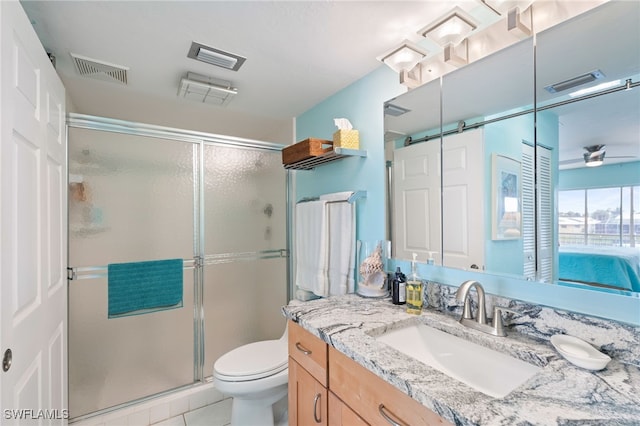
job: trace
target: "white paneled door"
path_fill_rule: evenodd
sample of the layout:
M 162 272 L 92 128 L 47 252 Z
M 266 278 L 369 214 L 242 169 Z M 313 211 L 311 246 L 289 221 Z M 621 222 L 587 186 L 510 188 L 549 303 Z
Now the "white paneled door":
M 446 136 L 443 140 L 443 211 L 448 212 L 443 217 L 443 261 L 446 266 L 458 269 L 484 269 L 484 203 L 484 162 L 477 160 L 484 158 L 484 129 L 477 129 Z
M 395 244 L 395 257 L 402 259 L 412 259 L 412 253 L 417 253 L 419 261 L 425 261 L 429 256 L 429 252 L 433 252 L 436 259 L 441 249 L 441 217 L 440 188 L 441 184 L 440 171 L 440 140 L 438 139 L 401 148 L 394 151 L 394 166 L 393 187 L 395 211 L 393 229 Z
M 2 65 L 0 71 L 0 252 L 1 256 L 0 267 L 0 339 L 3 368 L 0 374 L 0 424 L 65 424 L 67 415 L 67 355 L 66 202 L 67 198 L 65 104 L 64 88 L 49 60 L 20 4 L 16 1 L 0 1 L 0 57 Z

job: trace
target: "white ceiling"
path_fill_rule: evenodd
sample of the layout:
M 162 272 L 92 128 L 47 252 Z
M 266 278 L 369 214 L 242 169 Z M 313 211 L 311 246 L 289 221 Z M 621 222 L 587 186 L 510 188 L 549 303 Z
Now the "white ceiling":
M 294 142 L 292 119 L 382 65 L 376 58 L 398 45 L 403 39 L 409 39 L 432 51 L 429 41 L 417 35 L 417 31 L 458 5 L 480 22 L 479 31 L 500 19 L 478 0 L 363 1 L 40 1 L 22 0 L 23 5 L 46 50 L 55 54 L 57 67 L 76 112 L 284 143 Z M 546 62 L 560 66 L 544 66 L 537 79 L 555 82 L 592 68 L 607 67 L 606 74 L 613 78 L 612 66 L 619 68 L 621 77 L 638 73 L 638 30 L 599 31 L 601 23 L 588 24 L 579 18 L 577 24 L 588 27 L 586 34 L 578 33 L 565 24 L 558 32 L 565 43 L 558 44 L 558 52 L 546 50 Z M 635 96 L 631 106 L 616 114 L 617 123 L 594 129 L 593 124 L 604 121 L 582 116 L 580 122 L 569 118 L 570 107 L 566 107 L 567 118 L 562 120 L 565 131 L 572 123 L 572 143 L 561 150 L 561 157 L 580 159 L 584 144 L 606 143 L 611 149 L 608 155 L 639 155 L 637 110 L 638 102 Z M 231 81 L 239 92 L 225 107 L 196 103 L 177 96 L 180 79 L 189 71 Z M 128 85 L 102 81 L 78 75 L 73 65 L 70 52 L 128 68 Z M 187 58 L 187 53 L 193 41 L 246 57 L 246 61 L 237 73 Z M 513 80 L 501 79 L 511 82 L 509 90 L 495 90 L 500 84 L 488 84 L 489 94 L 480 96 L 502 104 L 506 95 L 517 96 Z M 567 14 L 568 0 L 555 0 L 555 15 Z M 612 129 L 633 129 L 623 135 L 617 130 L 615 141 L 611 140 Z M 501 72 L 484 70 L 483 77 L 494 74 L 499 81 Z M 479 91 L 477 85 L 465 91 L 471 94 Z M 503 70 L 509 70 L 518 64 L 509 63 Z M 546 94 L 540 92 L 537 99 L 542 100 Z M 465 67 L 456 74 L 464 75 Z M 482 61 L 474 64 L 477 69 Z
M 471 13 L 487 14 L 487 9 L 479 0 L 453 1 L 444 0 L 410 1 L 28 1 L 22 3 L 46 50 L 55 54 L 57 69 L 78 112 L 124 119 L 150 106 L 161 107 L 165 117 L 192 111 L 211 117 L 224 117 L 227 121 L 241 116 L 237 136 L 251 137 L 272 126 L 290 125 L 292 119 L 380 66 L 376 57 L 398 45 L 405 38 L 416 39 L 418 30 L 450 10 L 456 4 Z M 240 91 L 226 107 L 197 104 L 177 97 L 179 81 L 189 71 L 228 80 Z M 104 62 L 129 67 L 127 86 L 81 77 L 76 72 L 69 53 L 78 54 Z M 230 71 L 187 58 L 187 53 L 193 41 L 248 58 L 239 71 Z

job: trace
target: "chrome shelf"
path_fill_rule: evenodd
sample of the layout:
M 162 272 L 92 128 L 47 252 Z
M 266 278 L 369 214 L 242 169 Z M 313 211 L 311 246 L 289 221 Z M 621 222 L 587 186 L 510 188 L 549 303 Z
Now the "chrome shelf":
M 320 165 L 338 160 L 343 158 L 352 157 L 367 157 L 367 152 L 363 150 L 357 150 L 337 147 L 333 150 L 322 155 L 310 158 L 293 163 L 284 165 L 284 169 L 299 170 L 311 170 Z

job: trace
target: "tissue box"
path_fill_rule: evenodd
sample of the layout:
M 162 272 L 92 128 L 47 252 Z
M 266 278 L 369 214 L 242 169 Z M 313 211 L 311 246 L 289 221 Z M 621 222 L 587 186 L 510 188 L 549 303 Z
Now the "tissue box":
M 340 147 L 350 149 L 359 149 L 359 130 L 340 130 L 336 131 L 333 135 L 333 147 Z

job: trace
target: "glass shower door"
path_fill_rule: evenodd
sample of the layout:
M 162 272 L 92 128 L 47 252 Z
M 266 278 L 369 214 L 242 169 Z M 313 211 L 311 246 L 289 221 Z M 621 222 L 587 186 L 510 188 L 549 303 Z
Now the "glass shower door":
M 286 267 L 286 171 L 282 168 L 280 151 L 213 145 L 204 145 L 204 247 L 205 251 L 203 301 L 205 319 L 204 330 L 204 377 L 211 376 L 215 360 L 231 349 L 253 341 L 279 338 L 284 330 L 285 321 L 280 308 L 287 303 Z
M 70 414 L 72 418 L 192 383 L 194 379 L 194 274 L 193 267 L 195 236 L 194 201 L 198 179 L 194 167 L 198 144 L 165 139 L 78 128 L 69 128 L 69 263 L 77 275 L 69 283 L 69 370 Z M 182 307 L 173 309 L 115 318 L 108 318 L 108 292 L 107 265 L 125 262 L 137 262 L 162 259 L 185 259 L 182 301 Z

